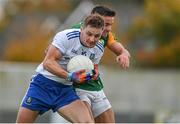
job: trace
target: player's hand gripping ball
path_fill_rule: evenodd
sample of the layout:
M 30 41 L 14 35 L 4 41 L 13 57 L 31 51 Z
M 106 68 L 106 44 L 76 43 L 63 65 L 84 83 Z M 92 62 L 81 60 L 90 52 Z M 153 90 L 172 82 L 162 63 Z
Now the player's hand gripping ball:
M 69 63 L 67 65 L 67 71 L 69 72 L 68 75 L 67 80 L 71 81 L 75 83 L 83 83 L 87 81 L 91 80 L 91 79 L 93 75 L 94 65 L 91 60 L 87 57 L 82 55 L 78 55 L 74 57 L 69 61 Z
M 99 65 L 95 64 L 94 65 L 93 73 L 92 80 L 98 80 L 99 74 L 98 66 Z

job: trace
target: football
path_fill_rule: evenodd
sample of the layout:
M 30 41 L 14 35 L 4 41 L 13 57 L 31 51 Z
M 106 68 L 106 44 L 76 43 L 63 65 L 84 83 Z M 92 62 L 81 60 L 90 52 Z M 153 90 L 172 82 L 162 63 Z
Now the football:
M 78 71 L 84 69 L 86 70 L 86 73 L 92 73 L 93 68 L 94 70 L 94 65 L 92 61 L 87 57 L 82 55 L 76 55 L 78 56 L 73 56 L 75 57 L 71 58 L 67 65 L 67 71 L 72 72 Z

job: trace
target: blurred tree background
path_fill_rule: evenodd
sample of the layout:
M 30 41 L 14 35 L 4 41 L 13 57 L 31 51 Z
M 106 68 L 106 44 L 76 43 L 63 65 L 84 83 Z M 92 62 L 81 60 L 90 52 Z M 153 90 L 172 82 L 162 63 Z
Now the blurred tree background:
M 33 62 L 40 62 L 44 56 L 44 52 L 54 34 L 61 24 L 82 0 L 8 0 L 4 7 L 4 14 L 0 20 L 0 44 L 1 42 L 0 51 L 1 49 L 0 58 L 1 61 L 10 61 Z M 136 0 L 137 4 L 141 4 L 142 8 L 142 15 L 138 15 L 133 18 L 131 23 L 126 30 L 122 33 L 118 32 L 117 20 L 113 27 L 117 35 L 121 36 L 120 40 L 130 51 L 132 56 L 134 66 L 144 67 L 165 68 L 180 68 L 180 5 L 180 0 Z M 113 6 L 123 2 L 122 0 L 117 1 L 103 0 L 99 1 L 92 1 L 96 4 L 100 4 Z M 103 59 L 105 64 L 112 64 L 114 60 L 110 59 L 113 55 L 108 52 Z M 132 2 L 131 0 L 128 2 Z
M 3 39 L 4 46 L 3 51 L 1 55 L 2 60 L 11 61 L 37 62 L 41 61 L 43 57 L 44 54 L 43 54 L 50 41 L 49 41 L 53 34 L 54 34 L 56 27 L 58 28 L 59 21 L 67 16 L 77 4 L 75 0 L 72 5 L 71 2 L 73 1 L 66 2 L 66 0 L 13 0 L 9 0 L 5 6 L 5 15 L 3 19 L 1 20 L 0 27 L 1 35 L 4 35 Z M 58 19 L 57 17 L 58 14 Z
M 138 16 L 134 18 L 133 22 L 130 26 L 128 31 L 126 35 L 127 35 L 128 40 L 132 46 L 131 50 L 133 50 L 134 56 L 138 64 L 139 65 L 145 67 L 151 67 L 160 68 L 164 67 L 169 68 L 179 68 L 180 66 L 180 12 L 180 1 L 178 0 L 146 0 L 144 3 L 144 16 Z

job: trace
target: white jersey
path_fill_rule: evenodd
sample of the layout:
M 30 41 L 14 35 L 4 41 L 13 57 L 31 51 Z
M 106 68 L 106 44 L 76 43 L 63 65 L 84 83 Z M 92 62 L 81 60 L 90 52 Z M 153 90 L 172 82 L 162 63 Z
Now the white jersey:
M 95 47 L 91 48 L 88 48 L 82 45 L 80 41 L 80 29 L 69 29 L 62 31 L 56 34 L 53 40 L 52 45 L 53 45 L 57 48 L 58 48 L 62 55 L 62 57 L 58 62 L 61 67 L 66 70 L 67 70 L 67 64 L 71 58 L 77 55 L 82 55 L 86 56 L 90 58 L 94 64 L 98 64 L 103 54 L 104 50 L 104 49 L 103 45 L 99 42 L 97 43 Z M 68 81 L 53 74 L 49 72 L 44 68 L 42 63 L 37 67 L 36 72 L 41 74 L 46 77 L 53 80 L 66 85 L 72 85 L 72 82 L 68 82 Z

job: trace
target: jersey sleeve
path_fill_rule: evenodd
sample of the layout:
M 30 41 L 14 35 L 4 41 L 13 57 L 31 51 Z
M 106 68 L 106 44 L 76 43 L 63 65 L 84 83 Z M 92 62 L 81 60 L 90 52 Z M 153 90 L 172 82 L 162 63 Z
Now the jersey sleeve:
M 114 36 L 112 32 L 109 32 L 108 40 L 107 44 L 108 48 L 112 43 L 116 42 L 116 38 Z
M 66 41 L 68 41 L 66 36 L 64 32 L 60 32 L 58 33 L 57 33 L 53 39 L 52 44 L 53 45 L 59 49 L 62 53 L 65 53 L 67 48 L 68 48 L 68 42 Z

